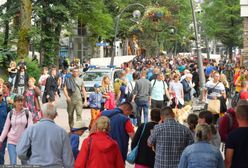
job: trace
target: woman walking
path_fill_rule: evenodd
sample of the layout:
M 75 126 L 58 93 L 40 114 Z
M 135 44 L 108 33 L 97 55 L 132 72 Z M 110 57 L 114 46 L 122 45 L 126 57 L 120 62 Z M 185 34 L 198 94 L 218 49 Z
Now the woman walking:
M 23 108 L 23 103 L 24 99 L 23 96 L 19 95 L 16 95 L 14 99 L 14 108 L 8 113 L 6 121 L 4 127 L 3 131 L 0 137 L 0 146 L 1 148 L 2 144 L 6 137 L 8 137 L 7 143 L 9 144 L 7 146 L 11 165 L 16 165 L 17 161 L 16 146 L 19 141 L 21 136 L 25 130 L 25 129 L 31 125 L 32 125 L 32 115 L 28 110 L 28 109 Z
M 40 109 L 40 104 L 38 98 L 39 95 L 40 97 L 41 92 L 39 88 L 36 85 L 35 87 L 35 82 L 36 80 L 32 77 L 31 77 L 28 82 L 28 86 L 24 93 L 25 102 L 24 103 L 25 107 L 29 109 L 29 110 L 32 114 L 33 122 L 35 123 L 41 119 L 42 115 Z
M 115 141 L 110 137 L 108 133 L 110 129 L 110 119 L 104 116 L 101 116 L 101 118 L 100 116 L 91 130 L 91 133 L 88 138 L 86 138 L 83 142 L 82 146 L 75 163 L 75 168 L 103 168 L 101 167 L 110 168 L 124 168 L 124 162 L 121 155 L 120 150 L 116 141 Z

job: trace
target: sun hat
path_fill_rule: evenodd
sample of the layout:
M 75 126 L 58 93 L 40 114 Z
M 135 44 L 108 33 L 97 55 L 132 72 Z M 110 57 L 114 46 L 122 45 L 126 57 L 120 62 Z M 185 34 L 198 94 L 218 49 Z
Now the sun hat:
M 86 130 L 89 128 L 87 127 L 80 121 L 76 121 L 74 124 L 73 129 L 72 127 L 71 131 Z

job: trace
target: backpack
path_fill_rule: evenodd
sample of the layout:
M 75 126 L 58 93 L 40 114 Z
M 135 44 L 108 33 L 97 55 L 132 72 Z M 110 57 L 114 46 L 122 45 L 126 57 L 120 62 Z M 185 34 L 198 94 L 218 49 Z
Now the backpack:
M 126 96 L 126 102 L 131 102 L 134 94 L 133 95 L 134 88 L 132 83 L 130 80 L 129 84 L 130 83 L 132 89 L 131 93 L 129 90 Z
M 233 124 L 233 118 L 231 114 L 227 112 L 226 115 L 228 118 L 228 130 L 229 132 L 232 128 Z M 219 118 L 217 122 L 217 129 L 219 129 L 220 120 L 223 119 L 224 115 L 223 117 Z
M 123 81 L 120 79 L 116 79 L 114 83 L 114 90 L 116 97 L 118 95 L 120 91 L 120 87 L 122 86 Z
M 25 126 L 25 130 L 27 128 L 28 124 L 29 115 L 29 111 L 26 109 L 25 108 L 25 113 L 27 121 L 26 125 Z M 11 122 L 11 120 L 13 115 L 13 111 L 12 109 L 9 113 L 9 118 Z M 12 126 L 10 121 L 10 126 L 9 130 L 10 130 Z
M 169 99 L 165 93 L 164 95 L 163 98 L 164 96 L 164 100 L 165 102 L 169 101 Z M 153 89 L 157 80 L 158 79 L 155 79 L 153 85 L 152 84 L 152 89 Z M 165 81 L 163 81 L 163 89 L 165 92 Z

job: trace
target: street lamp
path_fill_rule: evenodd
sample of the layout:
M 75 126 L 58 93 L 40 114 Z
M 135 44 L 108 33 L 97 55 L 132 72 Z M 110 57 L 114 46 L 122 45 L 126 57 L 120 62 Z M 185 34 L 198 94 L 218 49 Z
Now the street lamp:
M 139 6 L 145 9 L 145 8 L 142 4 L 138 3 L 133 3 L 135 4 L 129 4 L 128 6 L 121 10 L 120 14 L 118 16 L 117 14 L 115 28 L 115 33 L 113 45 L 113 49 L 110 62 L 110 64 L 111 68 L 114 64 L 114 59 L 116 52 L 116 46 L 117 36 L 119 29 L 118 31 L 119 27 L 119 24 L 121 16 L 123 13 L 124 12 L 131 7 L 135 6 Z M 141 12 L 139 10 L 135 10 L 133 13 L 133 19 L 132 21 L 138 22 L 137 21 L 141 15 Z
M 175 26 L 169 25 L 170 26 L 165 26 L 167 27 L 162 30 L 155 30 L 159 33 L 162 32 L 166 31 L 165 30 L 169 32 L 170 35 L 174 35 L 177 34 L 177 28 Z M 157 52 L 156 55 L 159 56 L 160 44 L 159 40 L 155 40 L 158 42 L 158 46 L 159 46 L 156 52 Z M 175 42 L 174 51 L 174 55 L 176 55 L 177 41 Z M 161 39 L 159 38 L 161 37 L 157 38 L 157 36 L 156 34 L 156 39 Z M 159 37 L 159 34 L 158 35 Z
M 203 60 L 202 60 L 200 44 L 198 34 L 198 30 L 196 18 L 195 12 L 193 4 L 193 2 L 194 1 L 190 0 L 190 2 L 192 10 L 192 15 L 194 27 L 195 35 L 195 42 L 197 51 L 197 55 L 198 69 L 199 73 L 198 71 L 200 81 L 201 97 L 202 99 L 203 97 L 202 98 L 203 95 L 203 91 L 205 83 L 205 77 L 203 67 Z

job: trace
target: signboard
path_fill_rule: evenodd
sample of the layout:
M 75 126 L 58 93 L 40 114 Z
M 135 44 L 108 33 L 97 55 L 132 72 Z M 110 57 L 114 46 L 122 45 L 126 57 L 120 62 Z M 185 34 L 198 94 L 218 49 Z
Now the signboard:
M 241 17 L 248 17 L 248 0 L 240 0 L 241 10 Z
M 96 46 L 103 46 L 104 47 L 109 46 L 109 43 L 103 43 L 105 42 L 101 43 L 96 43 Z

